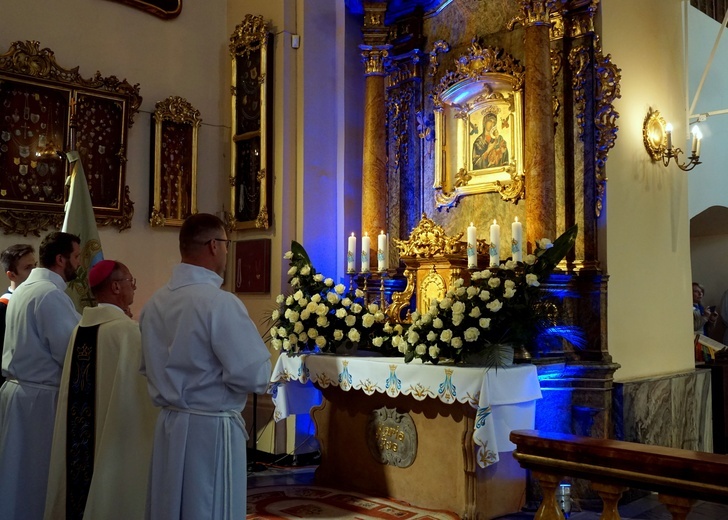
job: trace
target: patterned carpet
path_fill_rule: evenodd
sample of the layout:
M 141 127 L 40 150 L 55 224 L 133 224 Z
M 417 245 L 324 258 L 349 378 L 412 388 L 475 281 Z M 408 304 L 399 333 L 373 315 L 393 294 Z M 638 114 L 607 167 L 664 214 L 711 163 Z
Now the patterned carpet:
M 289 519 L 310 518 L 326 518 L 366 520 L 372 519 L 389 520 L 445 520 L 458 519 L 457 515 L 448 512 L 426 510 L 386 499 L 369 497 L 356 493 L 315 486 L 270 486 L 249 490 L 247 501 L 248 507 L 247 520 Z

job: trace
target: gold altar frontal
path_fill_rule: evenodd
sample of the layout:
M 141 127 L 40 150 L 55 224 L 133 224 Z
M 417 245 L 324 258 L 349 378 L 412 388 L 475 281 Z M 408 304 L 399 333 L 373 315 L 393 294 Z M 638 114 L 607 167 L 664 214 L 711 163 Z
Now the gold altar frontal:
M 426 508 L 452 511 L 466 519 L 489 519 L 520 510 L 525 500 L 525 472 L 512 457 L 510 452 L 500 453 L 500 461 L 485 468 L 477 466 L 473 435 L 476 418 L 476 409 L 466 403 L 447 404 L 435 399 L 417 400 L 410 396 L 402 395 L 393 398 L 380 393 L 345 392 L 336 385 L 320 389 L 325 400 L 311 411 L 321 449 L 321 463 L 314 476 L 319 483 L 388 497 Z M 417 430 L 417 453 L 413 464 L 404 468 L 382 463 L 374 457 L 370 451 L 367 437 L 367 425 L 373 411 L 383 407 L 392 408 L 411 417 Z

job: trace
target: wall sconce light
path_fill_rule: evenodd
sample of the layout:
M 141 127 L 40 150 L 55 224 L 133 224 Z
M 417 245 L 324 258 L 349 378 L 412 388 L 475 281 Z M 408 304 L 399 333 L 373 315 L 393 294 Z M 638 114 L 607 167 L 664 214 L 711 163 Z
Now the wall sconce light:
M 687 158 L 687 162 L 681 163 L 679 159 L 679 155 L 684 153 L 681 149 L 673 146 L 672 141 L 672 125 L 665 122 L 659 112 L 650 108 L 644 122 L 643 129 L 643 141 L 648 153 L 653 161 L 661 161 L 667 167 L 673 158 L 677 166 L 684 171 L 690 171 L 696 166 L 702 163 L 699 160 L 702 134 L 696 124 L 692 129 L 692 136 L 691 155 Z

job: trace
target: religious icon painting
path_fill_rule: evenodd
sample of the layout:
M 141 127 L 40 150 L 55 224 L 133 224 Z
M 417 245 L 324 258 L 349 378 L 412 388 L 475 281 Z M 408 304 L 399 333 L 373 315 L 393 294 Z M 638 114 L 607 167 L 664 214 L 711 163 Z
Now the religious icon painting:
M 438 209 L 456 206 L 461 197 L 478 193 L 499 192 L 504 200 L 515 202 L 523 197 L 523 117 L 522 96 L 524 71 L 515 59 L 501 50 L 479 46 L 474 40 L 467 53 L 459 58 L 457 70 L 446 73 L 432 91 L 435 114 L 435 196 Z
M 202 120 L 199 111 L 183 98 L 175 95 L 155 104 L 155 110 L 152 116 L 153 122 L 152 139 L 153 143 L 152 176 L 152 193 L 150 197 L 150 226 L 181 226 L 185 219 L 192 214 L 197 213 L 197 173 L 198 133 Z
M 232 94 L 233 114 L 231 144 L 231 162 L 232 168 L 230 210 L 225 216 L 229 230 L 266 229 L 271 226 L 273 201 L 272 196 L 272 89 L 273 85 L 272 38 L 267 21 L 261 16 L 248 14 L 236 28 L 230 38 L 230 48 L 232 71 Z

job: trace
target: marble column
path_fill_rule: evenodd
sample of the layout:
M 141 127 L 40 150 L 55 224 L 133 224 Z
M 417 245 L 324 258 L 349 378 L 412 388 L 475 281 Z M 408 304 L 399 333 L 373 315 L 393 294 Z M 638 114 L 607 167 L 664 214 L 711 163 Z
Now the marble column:
M 524 25 L 525 75 L 524 93 L 525 129 L 526 220 L 526 239 L 529 252 L 533 251 L 536 242 L 542 238 L 556 239 L 556 176 L 553 111 L 552 106 L 553 89 L 550 57 L 549 16 L 557 4 L 561 6 L 562 0 L 521 0 L 521 15 L 514 21 Z
M 364 2 L 365 11 L 363 33 L 364 44 L 360 45 L 362 58 L 365 68 L 365 100 L 364 115 L 362 177 L 362 237 L 365 232 L 372 238 L 370 256 L 372 260 L 376 259 L 377 236 L 381 230 L 387 230 L 386 214 L 387 192 L 386 108 L 385 97 L 385 65 L 391 46 L 387 44 L 388 30 L 384 24 L 387 2 Z M 371 267 L 376 270 L 376 265 L 372 262 Z

